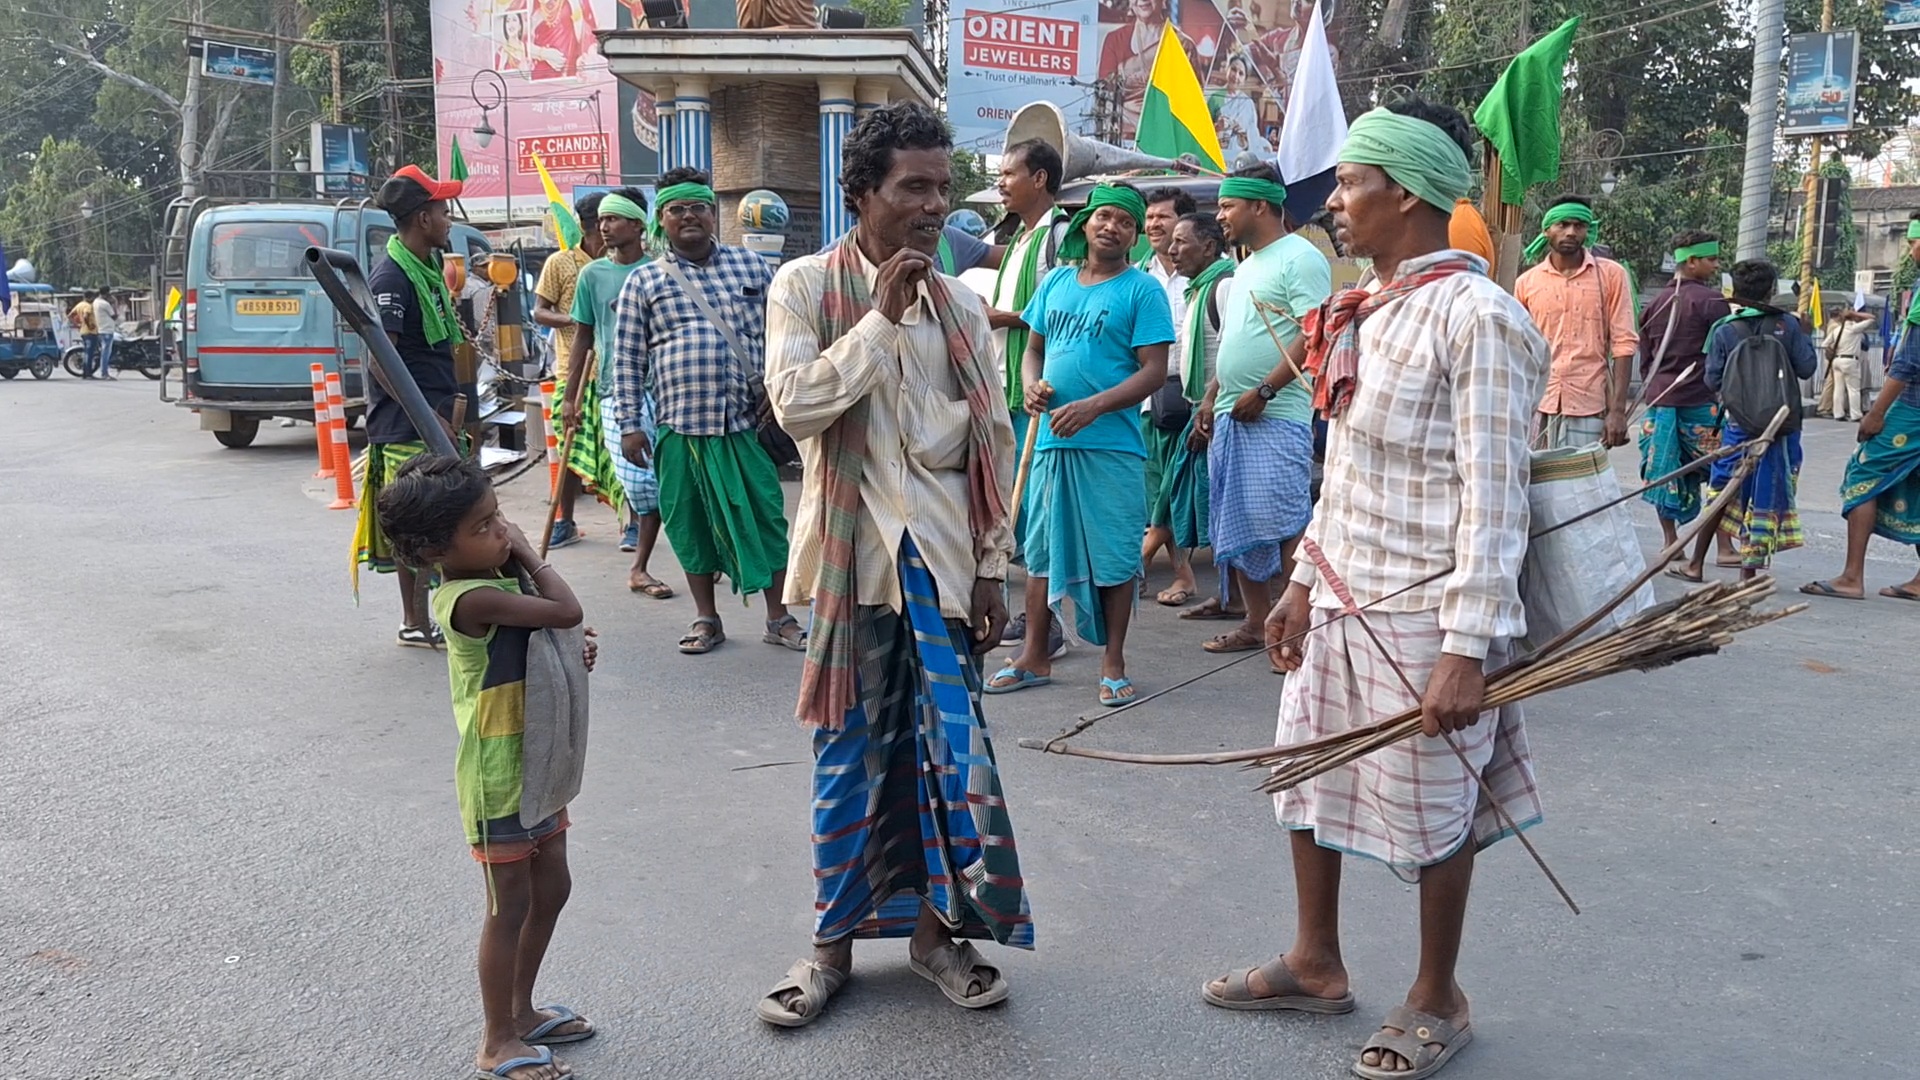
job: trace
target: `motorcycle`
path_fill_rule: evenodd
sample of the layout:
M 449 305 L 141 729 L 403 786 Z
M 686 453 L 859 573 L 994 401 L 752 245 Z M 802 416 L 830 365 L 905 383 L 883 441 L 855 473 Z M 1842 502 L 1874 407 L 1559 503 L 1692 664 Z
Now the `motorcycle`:
M 137 370 L 149 380 L 160 380 L 165 369 L 173 360 L 170 352 L 150 323 L 139 323 L 132 335 L 118 335 L 113 342 L 109 364 L 112 371 Z M 77 378 L 87 375 L 87 354 L 83 345 L 76 345 L 66 349 L 62 356 L 62 365 L 69 374 Z

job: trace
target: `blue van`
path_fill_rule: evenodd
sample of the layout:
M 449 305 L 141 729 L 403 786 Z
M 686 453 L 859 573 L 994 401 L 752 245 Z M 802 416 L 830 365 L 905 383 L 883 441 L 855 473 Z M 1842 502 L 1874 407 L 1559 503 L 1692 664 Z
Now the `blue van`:
M 333 247 L 355 255 L 368 272 L 380 259 L 395 228 L 390 216 L 363 198 L 338 202 L 254 202 L 219 204 L 210 199 L 178 200 L 169 212 L 168 236 L 186 241 L 169 245 L 166 271 L 178 273 L 183 300 L 180 322 L 181 392 L 173 403 L 194 411 L 222 445 L 238 449 L 252 443 L 262 418 L 313 419 L 310 365 L 319 362 L 340 373 L 349 420 L 365 411 L 364 344 L 339 319 L 304 263 L 308 246 Z M 468 224 L 454 224 L 449 257 L 462 259 L 491 250 L 485 238 Z

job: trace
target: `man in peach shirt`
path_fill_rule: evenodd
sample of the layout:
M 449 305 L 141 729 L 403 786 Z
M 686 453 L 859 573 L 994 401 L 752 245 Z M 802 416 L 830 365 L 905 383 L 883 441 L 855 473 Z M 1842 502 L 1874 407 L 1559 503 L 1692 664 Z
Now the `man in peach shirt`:
M 1609 448 L 1627 444 L 1627 408 L 1633 356 L 1638 344 L 1630 284 L 1623 266 L 1588 251 L 1597 222 L 1588 199 L 1562 195 L 1543 215 L 1542 234 L 1527 254 L 1533 258 L 1544 245 L 1548 258 L 1517 278 L 1515 294 L 1551 346 L 1552 362 L 1546 389 L 1538 408 L 1547 446 L 1560 447 L 1600 443 Z

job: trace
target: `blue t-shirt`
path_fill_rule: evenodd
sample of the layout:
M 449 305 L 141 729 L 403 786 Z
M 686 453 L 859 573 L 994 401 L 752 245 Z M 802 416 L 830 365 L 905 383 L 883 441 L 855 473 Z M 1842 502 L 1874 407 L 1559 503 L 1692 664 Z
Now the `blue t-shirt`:
M 1136 348 L 1175 341 L 1171 309 L 1163 286 L 1150 275 L 1134 267 L 1091 287 L 1078 283 L 1078 267 L 1062 266 L 1048 273 L 1021 314 L 1025 323 L 1045 339 L 1045 380 L 1053 386 L 1053 408 L 1112 389 L 1139 371 Z M 1137 413 L 1130 408 L 1104 414 L 1071 439 L 1054 436 L 1049 426 L 1038 439 L 1039 448 L 1093 449 L 1122 451 L 1145 457 L 1146 449 Z

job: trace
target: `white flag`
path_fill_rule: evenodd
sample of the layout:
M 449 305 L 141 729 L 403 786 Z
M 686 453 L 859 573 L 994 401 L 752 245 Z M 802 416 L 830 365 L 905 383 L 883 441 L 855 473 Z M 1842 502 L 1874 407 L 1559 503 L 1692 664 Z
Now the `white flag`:
M 1347 138 L 1348 127 L 1335 76 L 1320 5 L 1315 4 L 1290 89 L 1276 162 L 1284 182 L 1291 185 L 1335 168 L 1339 151 Z

